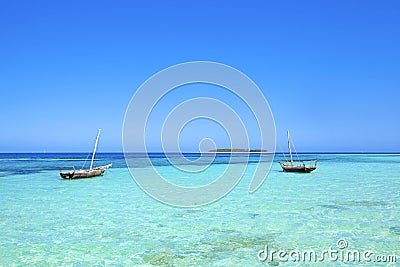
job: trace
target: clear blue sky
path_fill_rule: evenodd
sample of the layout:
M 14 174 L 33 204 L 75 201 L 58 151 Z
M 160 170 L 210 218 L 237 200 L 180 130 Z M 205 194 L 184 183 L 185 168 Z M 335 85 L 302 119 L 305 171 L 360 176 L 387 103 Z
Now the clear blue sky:
M 400 1 L 155 1 L 51 1 L 17 1 L 0 2 L 0 71 L 1 113 L 0 152 L 88 151 L 98 128 L 103 128 L 100 151 L 121 151 L 121 130 L 125 110 L 134 92 L 148 77 L 169 66 L 186 61 L 201 60 L 215 61 L 233 66 L 248 75 L 263 91 L 272 109 L 276 122 L 278 139 L 282 147 L 285 139 L 285 129 L 290 128 L 298 151 L 400 151 Z

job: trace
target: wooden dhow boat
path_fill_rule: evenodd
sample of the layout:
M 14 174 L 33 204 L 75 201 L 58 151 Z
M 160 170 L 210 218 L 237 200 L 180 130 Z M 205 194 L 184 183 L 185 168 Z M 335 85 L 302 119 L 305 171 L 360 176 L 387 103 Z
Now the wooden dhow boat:
M 293 160 L 292 152 L 290 142 L 290 135 L 289 131 L 287 131 L 288 141 L 288 147 L 290 155 L 290 160 L 286 160 L 285 162 L 279 162 L 284 172 L 292 172 L 309 173 L 315 170 L 316 169 L 318 160 L 300 160 L 298 156 L 298 160 Z
M 92 154 L 91 162 L 90 167 L 89 169 L 84 169 L 84 165 L 80 170 L 76 170 L 74 166 L 61 166 L 59 167 L 60 171 L 60 176 L 64 179 L 72 179 L 89 178 L 98 176 L 102 176 L 106 170 L 112 166 L 112 164 L 108 164 L 106 165 L 93 168 L 93 164 L 96 152 L 101 129 L 99 129 L 98 132 L 95 143 L 94 150 Z M 62 171 L 66 169 L 70 169 L 67 171 Z

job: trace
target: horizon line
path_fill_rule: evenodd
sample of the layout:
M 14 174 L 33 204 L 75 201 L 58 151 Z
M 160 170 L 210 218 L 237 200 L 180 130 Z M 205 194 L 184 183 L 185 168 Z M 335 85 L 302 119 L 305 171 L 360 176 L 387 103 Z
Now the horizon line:
M 152 154 L 287 154 L 288 152 L 256 152 L 207 152 L 190 151 L 180 152 L 174 152 L 152 151 L 147 152 L 128 152 L 128 154 L 147 154 L 145 153 Z M 299 154 L 400 154 L 400 151 L 303 151 L 301 152 L 296 152 Z M 75 154 L 91 154 L 92 152 L 83 151 L 79 151 L 59 152 L 61 151 L 49 152 L 45 151 L 39 152 L 33 152 L 35 151 L 27 152 L 1 152 L 0 150 L 0 154 L 68 154 L 66 153 Z M 105 152 L 98 152 L 95 154 L 124 154 L 124 151 L 107 151 Z

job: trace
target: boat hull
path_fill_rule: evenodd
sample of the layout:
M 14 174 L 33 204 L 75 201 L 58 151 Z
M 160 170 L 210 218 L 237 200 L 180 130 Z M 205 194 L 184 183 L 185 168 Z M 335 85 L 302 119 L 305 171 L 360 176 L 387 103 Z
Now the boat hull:
M 98 170 L 84 170 L 76 171 L 64 172 L 60 172 L 60 174 L 61 178 L 66 179 L 75 179 L 90 178 L 103 175 L 105 171 L 105 169 L 100 169 Z
M 60 171 L 60 176 L 64 179 L 75 179 L 90 178 L 98 176 L 102 176 L 106 170 L 112 166 L 112 164 L 110 164 L 103 166 L 99 167 L 89 170 L 80 170 L 76 171 L 75 169 L 70 171 L 65 171 L 67 172 Z
M 316 166 L 312 166 L 298 165 L 293 165 L 281 163 L 280 164 L 282 168 L 283 172 L 293 172 L 306 173 L 310 173 L 316 169 Z
M 65 172 L 60 172 L 60 176 L 64 179 L 73 179 L 90 178 L 103 175 L 105 171 L 105 169 L 100 169 L 98 170 L 85 170 Z

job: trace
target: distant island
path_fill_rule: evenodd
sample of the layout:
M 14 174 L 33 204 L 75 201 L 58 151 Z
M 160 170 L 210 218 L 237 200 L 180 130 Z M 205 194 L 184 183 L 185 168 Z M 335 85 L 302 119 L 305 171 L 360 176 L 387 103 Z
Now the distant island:
M 260 153 L 267 152 L 267 150 L 259 149 L 250 149 L 252 150 L 247 149 L 233 148 L 234 149 L 226 148 L 220 148 L 222 149 L 217 149 L 209 150 L 209 152 L 216 153 L 214 152 L 225 153 L 241 152 L 244 153 Z

